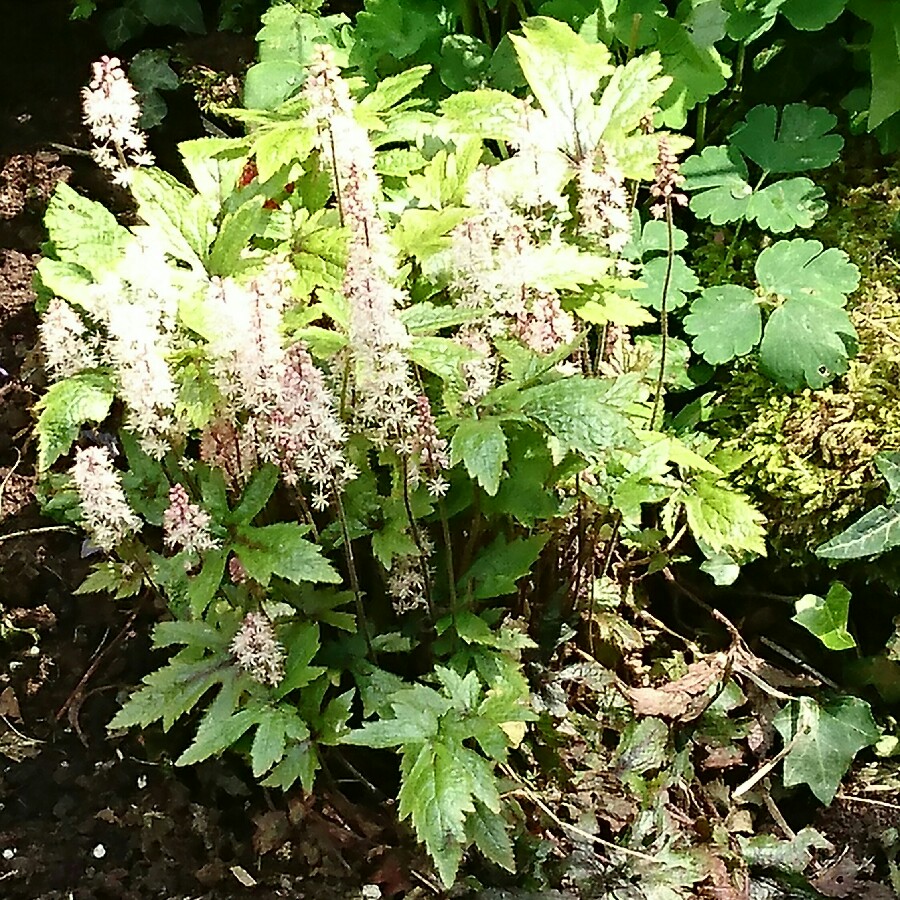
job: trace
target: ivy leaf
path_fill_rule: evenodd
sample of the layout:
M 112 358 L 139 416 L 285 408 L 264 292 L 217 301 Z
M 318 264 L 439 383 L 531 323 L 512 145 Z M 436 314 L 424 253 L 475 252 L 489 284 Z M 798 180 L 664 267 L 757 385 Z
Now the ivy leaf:
M 489 496 L 497 495 L 503 471 L 503 465 L 507 458 L 507 441 L 497 418 L 484 419 L 469 419 L 462 422 L 454 433 L 450 446 L 452 467 L 462 460 L 470 477 L 474 478 Z
M 795 602 L 796 615 L 792 619 L 821 640 L 829 650 L 846 650 L 856 646 L 856 642 L 847 629 L 851 593 L 842 583 L 836 582 L 831 585 L 825 598 L 810 594 L 806 594 Z
M 766 172 L 779 174 L 802 172 L 826 167 L 837 159 L 843 146 L 843 137 L 828 133 L 837 122 L 837 118 L 825 109 L 796 102 L 783 108 L 780 118 L 774 106 L 762 105 L 750 109 L 744 121 L 730 136 L 731 142 Z
M 342 579 L 328 560 L 324 558 L 320 547 L 304 538 L 310 528 L 291 522 L 286 522 L 260 527 L 239 524 L 236 530 L 236 540 L 232 548 L 251 578 L 264 586 L 268 585 L 272 575 L 280 576 L 295 583 L 308 582 L 338 583 Z
M 45 472 L 55 461 L 68 452 L 84 424 L 102 422 L 108 414 L 115 395 L 113 384 L 108 376 L 93 371 L 75 375 L 51 385 L 37 404 L 39 415 L 36 427 L 38 438 L 38 469 Z
M 889 506 L 879 506 L 864 515 L 850 527 L 815 550 L 816 555 L 829 559 L 843 560 L 878 555 L 900 545 L 900 500 Z
M 885 452 L 877 454 L 874 461 L 879 473 L 886 479 L 889 492 L 889 499 L 892 501 L 900 490 L 900 452 L 892 451 L 894 452 Z
M 831 699 L 821 706 L 810 697 L 803 697 L 785 706 L 776 716 L 773 723 L 786 745 L 792 745 L 784 761 L 784 782 L 786 786 L 807 784 L 818 799 L 826 805 L 832 801 L 843 777 L 858 751 L 875 743 L 880 735 L 867 703 L 857 697 L 841 696 Z
M 820 388 L 847 370 L 849 354 L 848 346 L 852 346 L 856 338 L 856 332 L 846 311 L 820 299 L 810 298 L 806 300 L 789 300 L 772 314 L 768 320 L 760 347 L 760 368 L 769 377 L 793 391 L 805 384 L 814 389 Z
M 748 353 L 759 343 L 762 332 L 762 319 L 757 296 L 747 288 L 736 285 L 723 285 L 705 289 L 697 300 L 693 302 L 690 313 L 684 320 L 685 331 L 694 336 L 693 349 L 712 365 L 718 365 Z
M 531 570 L 549 536 L 545 534 L 522 538 L 516 538 L 508 543 L 504 535 L 498 535 L 492 543 L 482 551 L 466 574 L 461 580 L 460 589 L 464 591 L 467 584 L 472 583 L 473 599 L 478 600 L 504 596 L 516 593 L 518 580 L 528 574 Z

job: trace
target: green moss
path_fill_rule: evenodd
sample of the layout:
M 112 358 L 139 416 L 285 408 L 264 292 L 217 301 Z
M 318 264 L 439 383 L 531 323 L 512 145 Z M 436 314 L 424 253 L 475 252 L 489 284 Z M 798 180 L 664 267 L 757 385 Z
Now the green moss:
M 829 246 L 836 246 L 846 251 L 862 272 L 860 287 L 850 300 L 849 309 L 859 336 L 859 349 L 846 374 L 824 390 L 787 394 L 748 366 L 739 367 L 724 386 L 712 428 L 728 447 L 743 450 L 750 456 L 741 474 L 744 488 L 753 495 L 770 520 L 773 548 L 796 560 L 845 527 L 863 510 L 883 497 L 882 481 L 873 466 L 873 457 L 881 450 L 900 448 L 900 257 L 896 250 L 898 237 L 894 226 L 900 212 L 900 176 L 865 187 L 843 189 L 827 218 L 810 234 Z

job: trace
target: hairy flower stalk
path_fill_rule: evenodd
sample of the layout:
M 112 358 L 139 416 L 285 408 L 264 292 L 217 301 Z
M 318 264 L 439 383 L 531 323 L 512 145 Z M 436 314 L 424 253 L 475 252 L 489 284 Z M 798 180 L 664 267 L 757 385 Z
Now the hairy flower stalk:
M 138 127 L 141 111 L 137 101 L 137 93 L 125 74 L 119 58 L 104 56 L 92 65 L 92 78 L 89 86 L 82 90 L 84 121 L 91 131 L 96 144 L 92 154 L 96 162 L 113 173 L 114 181 L 124 187 L 129 183 L 132 166 L 154 164 L 153 156 L 146 148 L 146 136 Z
M 586 156 L 577 164 L 575 172 L 578 191 L 577 211 L 580 219 L 580 233 L 598 238 L 612 254 L 619 254 L 631 239 L 632 224 L 624 176 L 610 150 L 601 144 L 595 154 Z
M 115 470 L 109 450 L 97 446 L 78 449 L 71 473 L 80 498 L 84 528 L 96 545 L 107 551 L 111 551 L 127 536 L 140 530 L 142 526 L 141 520 L 128 505 L 121 483 L 119 473 Z
M 306 482 L 313 486 L 312 507 L 318 510 L 327 509 L 331 492 L 339 490 L 356 475 L 356 469 L 346 458 L 344 451 L 347 436 L 344 426 L 336 414 L 334 400 L 325 383 L 324 375 L 314 364 L 310 355 L 304 347 L 296 345 L 286 353 L 279 388 L 278 399 L 270 413 L 266 414 L 258 425 L 262 448 L 261 455 L 281 465 L 287 483 Z
M 463 404 L 475 404 L 480 400 L 493 388 L 498 368 L 498 363 L 485 328 L 468 326 L 461 329 L 455 337 L 455 341 L 473 352 L 473 356 L 461 364 L 461 372 L 465 385 L 465 389 L 459 398 Z
M 242 422 L 240 428 L 221 422 L 206 430 L 201 448 L 203 458 L 220 466 L 232 480 L 241 481 L 257 459 L 280 465 L 288 484 L 303 482 L 312 486 L 312 507 L 323 511 L 332 495 L 357 474 L 345 455 L 346 432 L 336 412 L 334 398 L 307 350 L 299 344 L 286 350 L 282 347 L 279 327 L 288 296 L 288 269 L 274 264 L 245 286 L 229 280 L 215 284 L 210 300 L 221 324 L 219 335 L 210 345 L 215 358 L 213 371 L 223 393 Z
M 59 298 L 52 298 L 40 326 L 41 339 L 45 357 L 45 365 L 50 376 L 55 379 L 66 378 L 97 366 L 99 362 L 99 338 L 89 332 L 82 319 L 69 304 Z
M 408 471 L 408 482 L 415 487 L 423 477 L 429 492 L 433 497 L 443 497 L 450 485 L 443 476 L 444 471 L 450 468 L 447 440 L 441 438 L 437 429 L 429 400 L 425 395 L 420 395 L 416 401 L 415 412 L 414 429 L 409 441 L 411 453 Z
M 168 366 L 167 357 L 171 351 L 169 344 L 170 336 L 162 330 L 158 317 L 150 310 L 137 305 L 124 303 L 111 307 L 107 325 L 110 336 L 107 348 L 114 365 L 119 384 L 119 394 L 127 406 L 127 424 L 139 437 L 142 449 L 154 458 L 161 459 L 171 447 L 176 424 L 173 411 L 177 400 L 177 390 Z
M 284 676 L 285 649 L 276 636 L 271 620 L 265 614 L 252 612 L 246 615 L 230 646 L 230 651 L 237 664 L 261 684 L 273 686 L 278 685 Z
M 349 347 L 354 389 L 354 414 L 362 427 L 371 429 L 377 442 L 384 444 L 402 440 L 410 428 L 414 396 L 405 351 L 410 339 L 396 312 L 404 296 L 395 285 L 397 262 L 376 207 L 381 193 L 372 146 L 367 131 L 356 122 L 353 113 L 354 103 L 327 46 L 318 47 L 303 91 L 310 105 L 310 119 L 319 125 L 321 156 L 331 168 L 341 217 L 351 234 L 343 290 L 350 307 Z
M 533 351 L 540 354 L 548 354 L 575 339 L 577 333 L 574 320 L 570 314 L 562 309 L 558 296 L 554 293 L 543 292 L 536 297 L 527 311 L 519 313 L 512 329 L 514 334 Z
M 210 516 L 199 505 L 191 503 L 186 489 L 180 483 L 170 487 L 169 498 L 169 505 L 163 515 L 163 537 L 165 546 L 171 549 L 182 549 L 191 553 L 203 553 L 218 546 L 218 541 L 209 533 Z
M 688 202 L 686 195 L 679 189 L 685 178 L 680 174 L 677 156 L 670 146 L 667 137 L 663 135 L 658 138 L 658 158 L 655 170 L 655 178 L 649 189 L 651 195 L 657 202 L 651 206 L 651 212 L 654 218 L 661 219 L 666 215 L 667 206 L 674 204 L 686 206 Z

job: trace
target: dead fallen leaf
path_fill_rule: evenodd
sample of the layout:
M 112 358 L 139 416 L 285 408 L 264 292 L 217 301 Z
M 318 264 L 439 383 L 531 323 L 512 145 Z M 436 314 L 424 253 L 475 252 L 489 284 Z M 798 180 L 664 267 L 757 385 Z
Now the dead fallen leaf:
M 20 707 L 13 687 L 6 687 L 0 694 L 0 715 L 21 721 Z
M 261 856 L 278 848 L 287 840 L 290 828 L 287 816 L 283 811 L 275 810 L 270 810 L 253 817 L 255 829 L 252 840 L 253 846 L 256 853 Z
M 629 688 L 627 692 L 637 715 L 662 718 L 682 722 L 687 722 L 697 718 L 713 700 L 715 693 L 711 688 L 721 682 L 728 667 L 728 657 L 724 654 L 716 654 L 690 665 L 684 676 L 660 687 Z
M 252 887 L 256 886 L 257 882 L 253 876 L 242 867 L 237 865 L 231 867 L 230 870 L 236 879 L 245 887 Z

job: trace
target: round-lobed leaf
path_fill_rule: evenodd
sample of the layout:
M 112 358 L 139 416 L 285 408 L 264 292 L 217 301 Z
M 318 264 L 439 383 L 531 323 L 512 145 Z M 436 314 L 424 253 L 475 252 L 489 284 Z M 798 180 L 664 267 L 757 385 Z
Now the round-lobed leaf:
M 721 285 L 705 289 L 692 305 L 690 314 L 684 320 L 685 331 L 694 336 L 692 344 L 694 350 L 712 365 L 718 365 L 748 353 L 759 343 L 762 332 L 762 319 L 757 296 L 747 288 L 737 285 Z

